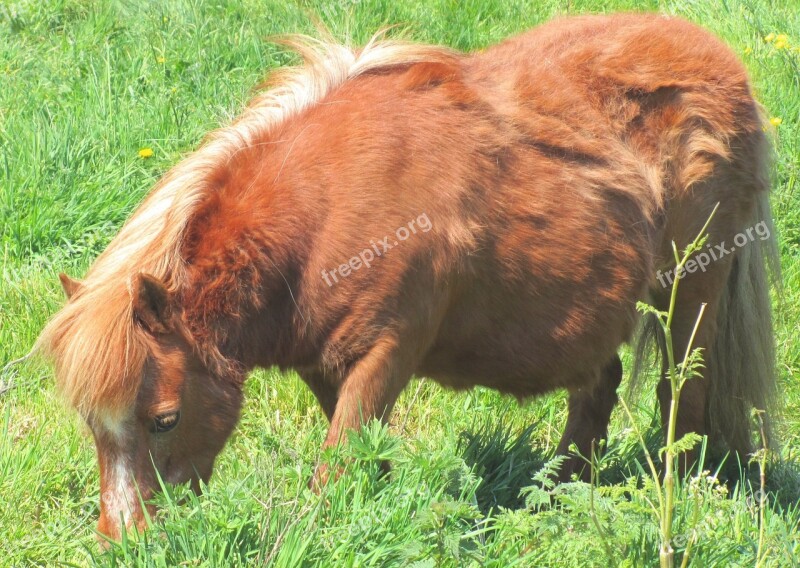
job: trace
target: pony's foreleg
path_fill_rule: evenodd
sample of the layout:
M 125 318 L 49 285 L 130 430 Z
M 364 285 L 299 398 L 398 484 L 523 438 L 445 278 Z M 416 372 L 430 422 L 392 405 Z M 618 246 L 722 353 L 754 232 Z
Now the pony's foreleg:
M 347 430 L 359 430 L 361 425 L 374 418 L 387 421 L 398 396 L 409 382 L 411 374 L 410 367 L 399 352 L 397 341 L 389 338 L 378 341 L 345 378 L 339 390 L 328 433 L 322 449 L 338 445 L 342 441 Z M 328 468 L 322 463 L 317 469 L 312 480 L 312 487 L 319 487 L 325 484 L 329 476 Z M 382 464 L 384 471 L 388 468 L 387 464 Z
M 583 481 L 590 481 L 591 470 L 585 459 L 591 459 L 593 447 L 597 452 L 601 441 L 607 439 L 607 429 L 612 411 L 617 401 L 617 390 L 622 378 L 622 362 L 616 354 L 613 359 L 604 367 L 596 369 L 592 376 L 588 378 L 587 385 L 571 391 L 569 396 L 567 424 L 556 452 L 560 455 L 568 455 L 559 471 L 558 481 L 570 481 L 572 474 L 578 474 Z M 569 450 L 574 443 L 577 454 Z
M 323 374 L 319 372 L 300 372 L 303 381 L 308 385 L 326 416 L 329 422 L 333 421 L 333 417 L 339 397 L 339 387 L 333 384 L 325 378 Z

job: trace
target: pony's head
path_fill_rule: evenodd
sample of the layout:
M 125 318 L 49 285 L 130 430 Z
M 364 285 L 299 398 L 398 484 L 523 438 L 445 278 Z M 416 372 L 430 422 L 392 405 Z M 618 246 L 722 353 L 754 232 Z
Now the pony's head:
M 210 478 L 215 459 L 233 430 L 238 419 L 242 399 L 241 382 L 217 376 L 206 367 L 182 321 L 182 311 L 175 295 L 159 280 L 142 272 L 136 276 L 130 286 L 130 314 L 132 326 L 125 373 L 128 382 L 138 385 L 134 392 L 105 393 L 102 403 L 87 396 L 77 403 L 95 439 L 100 471 L 101 501 L 98 532 L 114 539 L 119 539 L 123 526 L 144 528 L 147 514 L 151 515 L 156 511 L 147 502 L 160 487 L 160 482 L 175 484 L 189 483 L 196 492 Z M 80 304 L 83 284 L 61 275 L 62 286 L 70 300 L 68 306 Z

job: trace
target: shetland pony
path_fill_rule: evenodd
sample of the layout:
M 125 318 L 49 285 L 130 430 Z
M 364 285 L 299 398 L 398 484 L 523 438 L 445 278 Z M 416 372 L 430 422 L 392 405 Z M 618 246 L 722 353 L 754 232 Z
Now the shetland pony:
M 233 124 L 212 134 L 199 149 L 164 176 L 80 282 L 61 276 L 69 300 L 42 332 L 36 346 L 52 360 L 61 392 L 86 420 L 96 441 L 102 496 L 99 532 L 116 539 L 124 526 L 142 526 L 158 473 L 169 483 L 208 481 L 215 459 L 238 421 L 246 375 L 255 367 L 295 368 L 314 394 L 331 424 L 324 446 L 339 444 L 343 432 L 374 416 L 386 421 L 398 396 L 416 373 L 458 390 L 483 385 L 523 398 L 561 388 L 569 391 L 569 417 L 558 451 L 566 454 L 573 443 L 584 456 L 605 433 L 623 371 L 616 349 L 634 336 L 640 299 L 665 309 L 670 291 L 659 279 L 675 267 L 671 243 L 684 248 L 720 204 L 708 228 L 709 243 L 731 245 L 744 230 L 770 223 L 768 144 L 744 67 L 721 42 L 689 22 L 653 14 L 562 18 L 477 53 L 375 39 L 360 51 L 306 38 L 290 39 L 305 64 L 278 72 Z M 750 451 L 749 407 L 768 408 L 775 387 L 767 269 L 777 263 L 771 233 L 684 275 L 672 328 L 676 354 L 684 351 L 702 303 L 707 305 L 694 342 L 705 354 L 704 376 L 685 385 L 678 417 L 678 436 L 695 431 L 736 452 Z M 663 379 L 657 390 L 663 410 L 669 407 L 669 387 Z M 561 474 L 580 473 L 580 460 L 572 455 Z

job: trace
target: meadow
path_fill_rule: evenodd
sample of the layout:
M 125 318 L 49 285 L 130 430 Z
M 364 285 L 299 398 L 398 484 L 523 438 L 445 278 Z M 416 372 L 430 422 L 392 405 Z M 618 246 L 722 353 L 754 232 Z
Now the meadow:
M 466 50 L 481 48 L 558 15 L 644 9 L 683 16 L 714 31 L 734 49 L 749 67 L 756 95 L 766 110 L 775 145 L 773 208 L 781 250 L 783 288 L 774 297 L 781 407 L 780 446 L 766 458 L 766 486 L 761 490 L 757 466 L 727 464 L 737 475 L 697 471 L 679 487 L 673 543 L 680 559 L 689 546 L 688 566 L 800 566 L 800 258 L 800 12 L 798 0 L 296 0 L 182 0 L 130 2 L 97 0 L 2 0 L 0 12 L 0 366 L 27 353 L 47 319 L 64 302 L 57 275 L 61 270 L 79 278 L 160 176 L 200 143 L 207 132 L 233 119 L 269 71 L 297 60 L 267 39 L 271 35 L 300 32 L 313 34 L 316 17 L 336 36 L 357 45 L 388 24 L 399 24 L 405 37 Z M 551 485 L 547 474 L 566 416 L 565 396 L 560 392 L 522 404 L 485 389 L 455 394 L 419 377 L 401 397 L 388 428 L 373 422 L 336 452 L 319 455 L 327 423 L 311 393 L 295 375 L 259 370 L 249 379 L 242 421 L 217 463 L 215 475 L 201 498 L 175 487 L 157 498 L 162 508 L 154 530 L 101 551 L 95 537 L 99 484 L 94 447 L 87 427 L 57 396 L 50 368 L 31 360 L 0 375 L 0 566 L 242 566 L 649 566 L 658 564 L 658 526 L 650 505 L 655 493 L 636 431 L 655 455 L 662 444 L 653 389 L 627 400 L 633 420 L 619 408 L 613 414 L 607 451 L 598 465 L 598 483 Z M 346 473 L 316 496 L 306 486 L 318 459 L 342 463 Z M 390 459 L 395 466 L 389 478 L 380 475 L 377 459 Z

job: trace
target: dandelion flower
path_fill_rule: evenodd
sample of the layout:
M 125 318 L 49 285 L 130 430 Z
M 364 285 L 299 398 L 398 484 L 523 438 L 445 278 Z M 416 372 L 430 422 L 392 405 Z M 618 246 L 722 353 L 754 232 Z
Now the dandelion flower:
M 752 48 L 748 46 L 749 47 L 745 47 L 745 48 L 743 51 L 744 54 L 748 55 L 752 53 Z
M 776 34 L 774 33 L 769 33 L 768 35 L 764 37 L 764 41 L 769 43 L 775 40 Z
M 779 126 L 782 122 L 782 118 L 778 117 L 772 117 L 769 121 L 771 125 L 775 127 Z
M 788 41 L 785 36 L 777 36 L 779 37 L 775 40 L 774 47 L 777 49 L 782 49 L 787 47 L 788 45 Z
M 147 147 L 145 148 L 139 149 L 138 154 L 142 159 L 146 159 L 152 157 L 154 152 L 151 148 Z
M 161 56 L 157 57 L 157 62 L 160 64 L 164 64 L 166 61 L 165 57 Z

